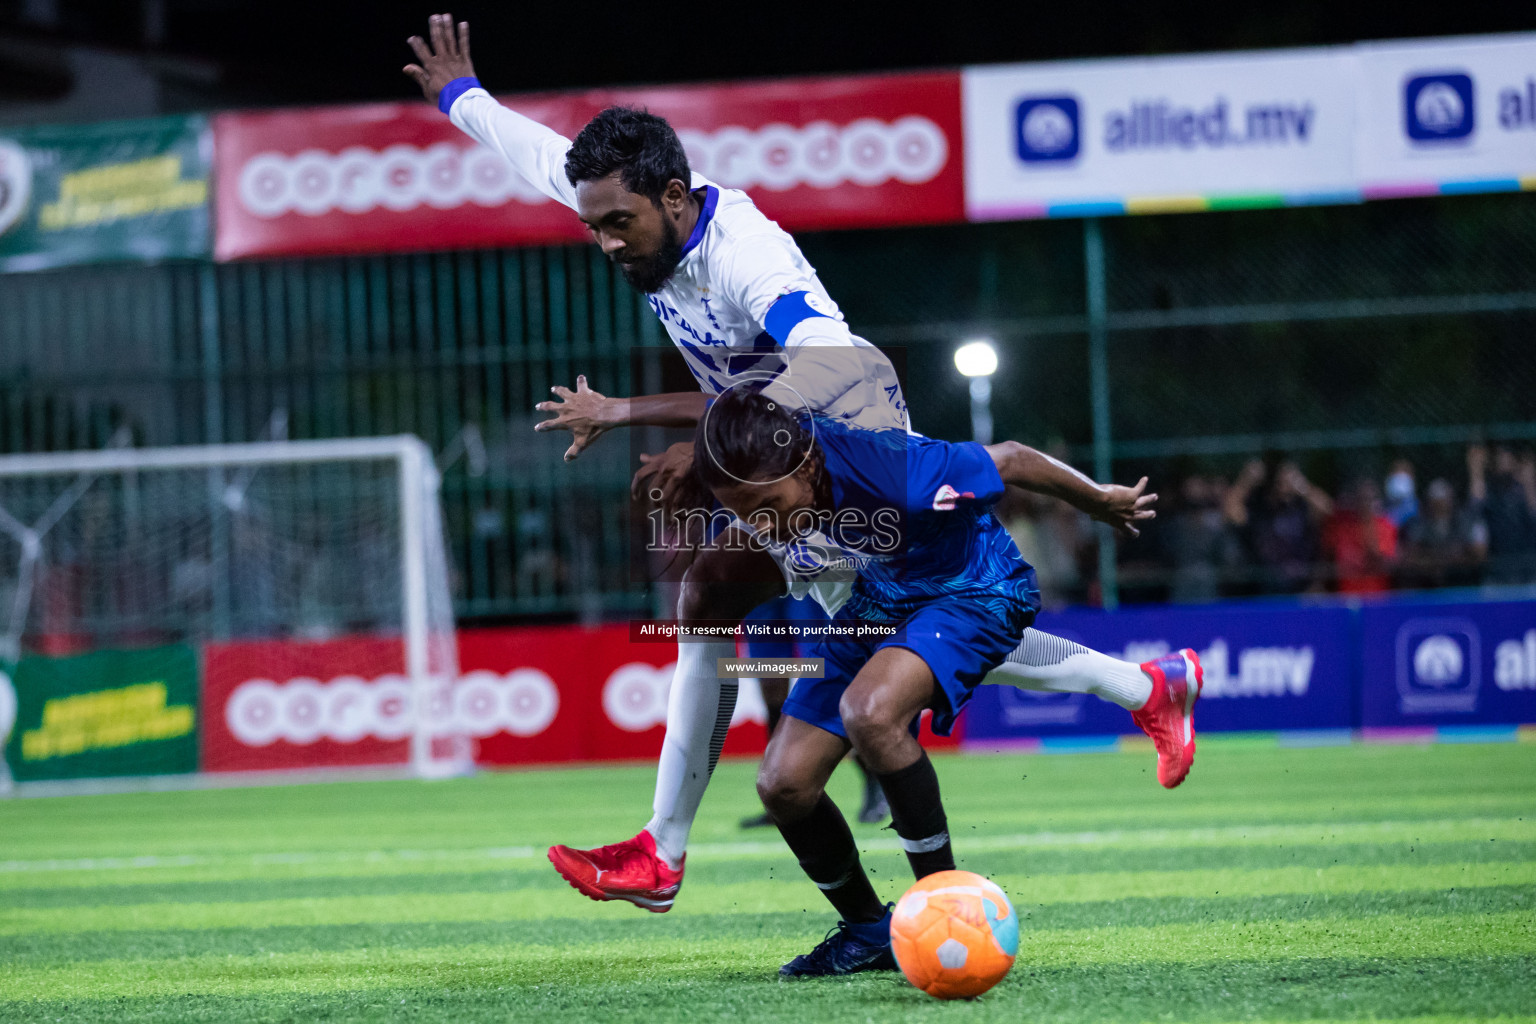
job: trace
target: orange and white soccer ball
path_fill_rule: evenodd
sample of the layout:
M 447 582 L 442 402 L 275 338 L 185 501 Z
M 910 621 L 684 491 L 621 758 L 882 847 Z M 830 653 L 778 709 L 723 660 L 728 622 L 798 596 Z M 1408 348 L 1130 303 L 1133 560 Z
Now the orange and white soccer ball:
M 954 870 L 935 873 L 918 881 L 896 902 L 891 925 L 892 946 L 898 963 L 908 980 L 916 987 L 938 999 L 973 998 L 989 990 L 1005 976 L 1017 955 L 1019 936 L 1018 917 L 1001 888 L 980 875 L 966 871 Z

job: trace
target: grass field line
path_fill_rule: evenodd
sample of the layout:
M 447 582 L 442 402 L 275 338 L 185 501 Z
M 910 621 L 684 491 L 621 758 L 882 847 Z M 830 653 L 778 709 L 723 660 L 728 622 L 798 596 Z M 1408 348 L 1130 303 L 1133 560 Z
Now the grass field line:
M 682 973 L 706 982 L 711 976 L 738 977 L 760 971 L 770 984 L 778 961 L 821 937 L 809 926 L 804 940 L 715 937 L 707 940 L 638 942 L 633 939 L 588 942 L 560 947 L 508 943 L 230 956 L 217 955 L 138 960 L 99 960 L 40 967 L 0 968 L 0 992 L 13 999 L 44 998 L 48 1000 L 200 994 L 256 995 L 279 993 L 313 993 L 380 988 L 434 988 L 496 984 L 526 985 L 639 982 Z M 1195 965 L 1200 963 L 1383 958 L 1525 957 L 1536 953 L 1536 922 L 1529 913 L 1513 912 L 1474 917 L 1393 915 L 1370 919 L 1270 920 L 1023 932 L 1018 960 L 1041 969 L 1157 963 Z
M 633 912 L 625 903 L 599 908 L 564 888 L 513 889 L 460 893 L 394 893 L 206 902 L 117 904 L 12 908 L 0 908 L 0 936 L 89 932 L 519 920 Z M 1343 865 L 1325 868 L 1308 867 L 1095 873 L 1033 876 L 1002 873 L 992 876 L 1021 906 L 1169 897 L 1202 898 L 1337 894 L 1379 891 L 1428 891 L 1536 884 L 1536 862 L 1489 862 L 1428 865 Z M 815 889 L 795 874 L 778 879 L 759 879 L 685 887 L 674 915 L 781 912 L 802 909 L 812 913 L 826 909 Z
M 967 852 L 1038 848 L 1118 848 L 1225 845 L 1321 844 L 1405 841 L 1425 842 L 1488 839 L 1507 841 L 1536 841 L 1536 818 L 1443 818 L 1365 822 L 1320 822 L 1177 828 L 1125 829 L 1066 832 L 1050 831 L 998 835 L 957 833 Z M 240 854 L 193 854 L 0 861 L 0 876 L 37 873 L 132 872 L 153 869 L 200 867 L 263 867 L 326 864 L 378 864 L 467 863 L 541 859 L 545 852 L 544 846 L 510 845 L 496 847 L 293 851 Z M 777 837 L 765 840 L 696 843 L 688 849 L 695 859 L 784 855 L 784 843 Z M 865 851 L 888 852 L 901 850 L 898 838 L 861 838 L 859 845 Z
M 1485 1021 L 1500 1024 L 1536 1024 L 1536 1015 L 1509 1015 L 1501 1014 L 1493 1017 L 1459 1014 L 1455 1015 L 1430 1015 L 1399 1017 L 1386 1017 L 1372 1016 L 1368 1018 L 1369 1024 L 1466 1024 L 1470 1021 Z M 1296 1018 L 1265 1018 L 1261 1019 L 1235 1019 L 1229 1022 L 1217 1022 L 1217 1024 L 1301 1024 Z M 1356 1017 L 1320 1018 L 1308 1015 L 1305 1019 L 1305 1024 L 1361 1024 L 1361 1018 Z

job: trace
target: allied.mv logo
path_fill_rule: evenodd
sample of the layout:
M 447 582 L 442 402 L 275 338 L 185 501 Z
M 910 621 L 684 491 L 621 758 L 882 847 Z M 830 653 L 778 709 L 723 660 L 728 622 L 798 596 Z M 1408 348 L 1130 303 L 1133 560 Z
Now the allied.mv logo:
M 1018 102 L 1015 113 L 1015 147 L 1020 160 L 1029 163 L 1069 161 L 1076 158 L 1080 151 L 1080 125 L 1079 106 L 1075 96 L 1053 96 L 1049 97 L 1027 97 Z
M 1400 711 L 1405 714 L 1420 714 L 1475 711 L 1480 681 L 1480 640 L 1476 624 L 1464 619 L 1412 619 L 1399 628 L 1397 639 L 1397 683 Z
M 1410 140 L 1419 143 L 1463 140 L 1471 135 L 1475 126 L 1474 89 L 1472 78 L 1464 72 L 1420 75 L 1407 80 L 1404 93 L 1405 129 Z
M 1413 656 L 1414 675 L 1419 684 L 1430 688 L 1451 687 L 1459 683 L 1465 670 L 1464 660 L 1460 645 L 1451 637 L 1441 634 L 1437 634 L 1426 638 L 1418 643 Z

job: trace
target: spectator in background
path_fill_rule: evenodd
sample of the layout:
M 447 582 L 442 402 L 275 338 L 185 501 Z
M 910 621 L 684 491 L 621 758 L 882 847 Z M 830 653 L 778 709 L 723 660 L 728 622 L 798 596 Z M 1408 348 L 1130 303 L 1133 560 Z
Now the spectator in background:
M 1486 447 L 1474 445 L 1467 450 L 1470 501 L 1487 528 L 1487 566 L 1484 582 L 1498 584 L 1536 583 L 1536 456 L 1529 452 L 1518 458 L 1510 448 L 1501 446 L 1494 448 L 1492 472 L 1488 471 L 1489 456 Z
M 1225 573 L 1241 556 L 1223 510 L 1223 502 L 1227 488 L 1224 480 L 1194 474 L 1185 478 L 1181 486 L 1179 503 L 1163 526 L 1163 547 L 1172 572 L 1169 599 L 1175 603 L 1202 603 L 1218 600 Z
M 1258 589 L 1262 594 L 1296 593 L 1315 588 L 1319 582 L 1316 568 L 1320 523 L 1334 512 L 1332 498 L 1308 481 L 1295 461 L 1287 459 L 1278 463 L 1272 475 L 1262 460 L 1255 459 L 1246 464 L 1224 499 L 1223 508 L 1227 521 L 1243 535 L 1252 560 L 1258 568 Z M 1269 485 L 1260 491 L 1267 478 Z
M 1410 588 L 1424 588 L 1473 585 L 1478 583 L 1488 548 L 1488 533 L 1486 525 L 1471 507 L 1457 511 L 1454 489 L 1448 481 L 1438 477 L 1427 486 L 1423 505 L 1418 514 L 1402 525 L 1399 541 L 1398 586 Z
M 1394 461 L 1385 482 L 1385 512 L 1396 527 L 1401 528 L 1403 524 L 1418 514 L 1419 508 L 1417 499 L 1415 474 L 1412 462 L 1406 459 L 1399 459 Z
M 1329 559 L 1334 587 L 1339 593 L 1379 593 L 1390 589 L 1397 552 L 1398 530 L 1384 510 L 1380 491 L 1374 480 L 1362 478 L 1354 482 L 1336 509 L 1325 521 L 1322 533 L 1322 547 Z

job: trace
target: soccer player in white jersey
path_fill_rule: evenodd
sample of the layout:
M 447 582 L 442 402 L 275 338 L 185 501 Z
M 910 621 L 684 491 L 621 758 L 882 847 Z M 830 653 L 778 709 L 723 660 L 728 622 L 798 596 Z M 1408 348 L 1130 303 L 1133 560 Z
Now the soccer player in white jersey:
M 596 116 L 573 141 L 501 105 L 480 86 L 469 55 L 468 25 L 442 13 L 430 18 L 430 43 L 416 36 L 408 41 L 419 61 L 403 69 L 463 132 L 502 155 L 529 184 L 573 209 L 630 284 L 643 292 L 699 383 L 701 392 L 608 399 L 578 377 L 576 390 L 553 388 L 559 400 L 538 406 L 556 415 L 538 428 L 571 430 L 570 460 L 610 428 L 633 425 L 694 426 L 714 395 L 743 380 L 774 378 L 767 391 L 858 428 L 908 427 L 906 408 L 895 370 L 880 351 L 853 333 L 792 238 L 760 212 L 744 192 L 721 188 L 689 170 L 681 142 L 663 119 L 645 112 L 613 107 Z M 656 913 L 670 909 L 681 884 L 688 835 L 734 708 L 737 683 L 716 676 L 717 659 L 735 656 L 734 640 L 681 642 L 670 694 L 652 818 L 634 838 L 592 850 L 552 847 L 549 859 L 572 886 L 595 900 L 626 900 Z M 1019 648 L 986 681 L 1040 691 L 1091 693 L 1125 707 L 1157 744 L 1160 783 L 1171 788 L 1183 780 L 1194 757 L 1194 734 L 1187 707 L 1172 698 L 1156 664 L 1132 665 L 1030 628 Z M 717 545 L 699 550 L 684 576 L 676 617 L 681 627 L 743 619 L 751 609 L 786 592 L 812 596 L 833 615 L 851 590 L 852 574 L 797 572 L 796 552 L 781 547 L 768 554 L 753 545 Z M 692 448 L 684 444 L 645 464 L 637 484 L 672 486 L 691 468 Z M 830 551 L 810 561 L 814 571 L 837 557 Z

